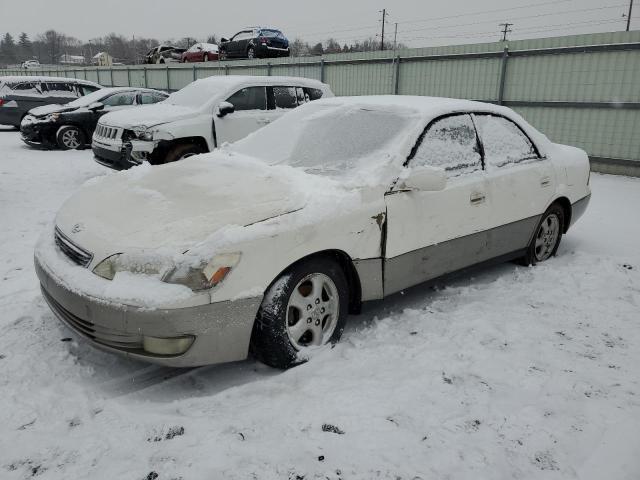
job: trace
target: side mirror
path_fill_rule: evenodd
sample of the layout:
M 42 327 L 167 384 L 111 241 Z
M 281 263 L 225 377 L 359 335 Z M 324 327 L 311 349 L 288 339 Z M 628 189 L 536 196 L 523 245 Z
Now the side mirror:
M 217 110 L 217 116 L 221 118 L 235 111 L 235 109 L 234 105 L 228 102 L 224 101 L 218 105 Z
M 105 105 L 103 103 L 99 102 L 92 102 L 87 108 L 92 111 L 96 111 L 104 109 Z
M 400 185 L 401 189 L 425 191 L 440 191 L 444 189 L 446 185 L 447 179 L 445 170 L 441 168 L 429 166 L 423 166 L 412 169 L 407 178 Z
M 230 41 L 226 38 L 222 37 L 220 40 L 220 42 L 227 42 Z

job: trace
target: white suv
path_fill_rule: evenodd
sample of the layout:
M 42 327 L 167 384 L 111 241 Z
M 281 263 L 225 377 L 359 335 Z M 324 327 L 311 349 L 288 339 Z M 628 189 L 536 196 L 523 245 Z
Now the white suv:
M 93 136 L 92 147 L 97 162 L 114 169 L 123 170 L 146 161 L 152 164 L 161 164 L 176 161 L 189 156 L 210 151 L 226 142 L 233 142 L 242 138 L 275 120 L 291 109 L 310 101 L 333 96 L 329 86 L 316 80 L 294 77 L 250 76 L 217 76 L 195 81 L 181 90 L 170 95 L 166 101 L 130 110 L 110 113 L 102 117 Z

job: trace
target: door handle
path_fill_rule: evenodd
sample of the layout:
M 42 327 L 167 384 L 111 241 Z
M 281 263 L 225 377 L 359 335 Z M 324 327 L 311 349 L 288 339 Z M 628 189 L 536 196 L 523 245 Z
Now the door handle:
M 550 185 L 551 183 L 551 178 L 547 176 L 548 177 L 543 177 L 540 182 L 541 187 L 546 187 Z
M 475 192 L 470 194 L 470 203 L 473 205 L 477 205 L 483 203 L 484 203 L 485 199 L 486 198 L 484 193 L 480 192 Z

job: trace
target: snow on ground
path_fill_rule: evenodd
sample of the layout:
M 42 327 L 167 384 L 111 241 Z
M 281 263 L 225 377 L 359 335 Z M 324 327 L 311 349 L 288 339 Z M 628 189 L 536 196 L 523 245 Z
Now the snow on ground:
M 444 282 L 437 288 L 417 287 L 384 301 L 367 305 L 362 315 L 351 317 L 341 344 L 314 355 L 309 363 L 286 372 L 275 371 L 251 360 L 235 364 L 178 371 L 134 362 L 92 349 L 57 322 L 42 300 L 32 265 L 32 248 L 43 226 L 50 221 L 63 200 L 86 179 L 108 173 L 92 161 L 90 151 L 68 152 L 36 151 L 21 144 L 16 131 L 0 131 L 0 447 L 0 479 L 85 479 L 377 479 L 640 479 L 640 212 L 640 179 L 592 175 L 593 198 L 587 213 L 564 239 L 557 258 L 531 269 L 506 263 Z

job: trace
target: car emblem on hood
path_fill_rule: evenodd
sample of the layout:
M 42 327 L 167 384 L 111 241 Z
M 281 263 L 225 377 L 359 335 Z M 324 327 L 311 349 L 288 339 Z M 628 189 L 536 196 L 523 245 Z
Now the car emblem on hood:
M 71 230 L 71 233 L 75 234 L 78 233 L 84 229 L 84 225 L 82 223 L 78 223 L 74 225 Z

